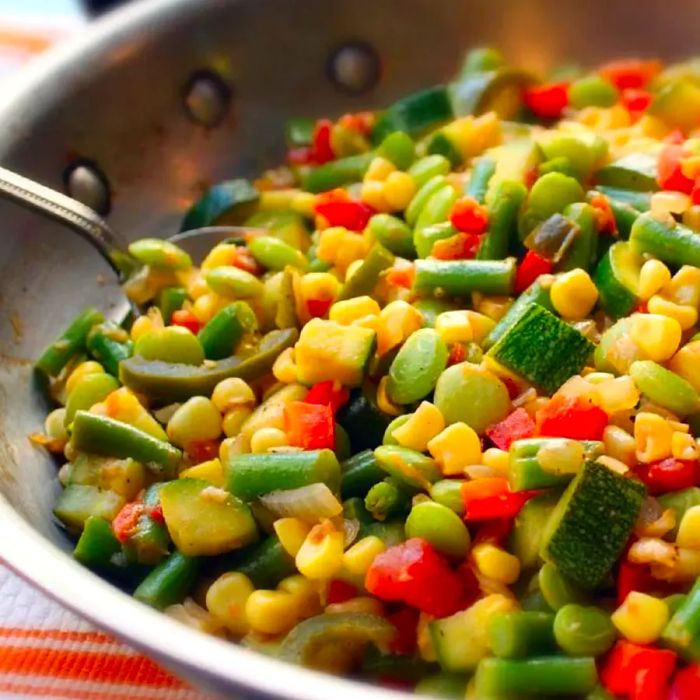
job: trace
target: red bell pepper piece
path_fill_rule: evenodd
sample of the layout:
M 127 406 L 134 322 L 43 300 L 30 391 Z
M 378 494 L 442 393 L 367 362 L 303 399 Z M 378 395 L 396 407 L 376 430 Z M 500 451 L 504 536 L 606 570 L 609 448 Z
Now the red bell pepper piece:
M 603 432 L 608 423 L 608 415 L 600 408 L 584 397 L 564 397 L 560 395 L 555 395 L 536 413 L 537 435 L 549 437 L 563 437 L 578 440 L 602 440 Z
M 327 604 L 333 604 L 342 603 L 357 597 L 358 593 L 358 590 L 355 586 L 340 579 L 332 579 L 328 586 L 326 600 Z
M 393 640 L 389 643 L 389 648 L 392 653 L 402 655 L 407 655 L 411 654 L 416 650 L 417 644 L 417 629 L 419 618 L 418 610 L 408 607 L 402 607 L 398 611 L 387 614 L 387 620 L 396 628 L 396 635 Z
M 432 257 L 443 260 L 454 260 L 471 259 L 475 258 L 482 239 L 482 236 L 472 233 L 463 233 L 461 232 L 446 239 L 439 240 L 434 243 L 431 253 Z
M 691 198 L 691 202 L 695 205 L 700 204 L 700 177 L 696 177 L 694 183 L 693 188 L 690 194 Z
M 160 524 L 165 524 L 165 521 L 161 503 L 159 502 L 152 506 L 146 506 L 146 512 L 149 517 L 156 522 Z
M 237 246 L 230 264 L 254 275 L 258 275 L 262 273 L 262 269 L 250 252 L 246 246 Z
M 372 208 L 362 202 L 350 200 L 344 201 L 317 202 L 314 208 L 316 213 L 326 218 L 330 226 L 341 226 L 351 231 L 355 231 L 359 232 L 363 231 L 374 212 Z
M 305 301 L 309 315 L 314 318 L 322 318 L 326 316 L 333 301 L 332 299 L 314 299 L 312 298 Z
M 333 449 L 335 445 L 335 424 L 332 409 L 330 405 L 313 404 L 302 401 L 293 401 L 286 404 L 284 412 L 285 420 L 285 429 L 290 445 L 302 448 L 306 450 L 322 449 L 326 448 Z
M 464 361 L 466 357 L 466 351 L 464 347 L 461 343 L 454 343 L 450 348 L 448 359 L 448 365 L 458 364 Z
M 484 543 L 489 543 L 499 545 L 503 543 L 509 535 L 512 529 L 514 523 L 514 519 L 504 518 L 486 521 L 479 524 L 476 534 L 473 541 L 473 545 Z
M 465 590 L 461 578 L 450 568 L 447 562 L 428 542 L 421 538 L 412 538 L 403 543 L 390 547 L 384 552 L 375 557 L 366 575 L 365 586 L 368 592 L 385 601 L 401 601 L 427 614 L 442 617 L 452 614 L 462 608 Z
M 536 426 L 534 421 L 523 407 L 519 407 L 512 412 L 503 420 L 488 427 L 485 433 L 497 447 L 503 450 L 509 450 L 511 443 L 517 440 L 528 438 L 534 436 Z
M 685 149 L 682 145 L 670 144 L 665 147 L 661 152 L 658 159 L 658 174 L 657 178 L 659 185 L 662 189 L 679 191 L 688 194 L 692 193 L 695 183 L 693 180 L 685 176 L 682 171 L 681 161 L 687 156 Z
M 415 276 L 415 270 L 413 266 L 409 266 L 397 268 L 397 267 L 390 268 L 385 275 L 385 281 L 391 286 L 409 289 L 412 287 Z
M 628 697 L 632 700 L 659 700 L 666 697 L 667 684 L 675 668 L 677 656 L 673 651 L 634 644 L 624 640 L 617 642 L 602 664 L 599 675 L 602 684 L 612 695 Z
M 453 226 L 460 232 L 482 235 L 487 229 L 489 222 L 489 213 L 487 208 L 471 197 L 463 197 L 456 201 L 452 208 L 450 215 L 450 220 Z
M 201 325 L 199 321 L 192 311 L 188 309 L 180 309 L 173 312 L 171 318 L 171 325 L 180 326 L 186 328 L 196 335 L 199 332 Z
M 624 601 L 629 593 L 634 591 L 641 592 L 645 592 L 653 590 L 657 587 L 657 580 L 652 577 L 648 566 L 633 563 L 625 558 L 621 559 L 616 580 L 617 588 L 617 604 L 621 605 Z
M 516 272 L 515 287 L 516 293 L 521 293 L 527 289 L 540 275 L 551 273 L 553 269 L 553 263 L 549 260 L 541 256 L 534 251 L 529 250 L 519 265 Z
M 462 499 L 465 505 L 465 520 L 470 522 L 503 518 L 512 518 L 516 516 L 528 500 L 538 494 L 538 491 L 529 491 L 511 492 L 508 480 L 503 477 L 485 477 L 465 482 L 460 488 Z
M 192 461 L 196 464 L 212 460 L 218 456 L 219 452 L 219 442 L 216 440 L 205 440 L 201 441 L 195 441 L 188 443 L 185 447 L 186 452 Z
M 624 107 L 634 116 L 640 116 L 649 106 L 653 97 L 651 93 L 642 89 L 630 88 L 622 91 L 621 97 L 621 101 Z
M 335 155 L 331 146 L 331 130 L 333 125 L 331 121 L 327 119 L 321 119 L 316 122 L 312 139 L 312 149 L 314 162 L 319 165 L 335 159 Z
M 672 684 L 668 700 L 697 700 L 700 696 L 700 664 L 696 663 L 688 666 L 677 673 Z
M 363 135 L 369 135 L 376 121 L 375 114 L 372 112 L 366 112 L 350 113 L 346 114 L 340 117 L 337 123 L 345 128 L 358 132 Z
M 610 82 L 621 91 L 629 89 L 635 89 L 639 90 L 645 88 L 650 81 L 660 72 L 662 65 L 658 60 L 623 59 L 610 62 L 601 67 L 598 72 L 604 78 Z
M 141 517 L 145 512 L 144 502 L 138 501 L 125 504 L 120 510 L 112 521 L 112 529 L 117 539 L 122 543 L 126 543 L 134 532 Z
M 542 85 L 525 89 L 523 93 L 523 99 L 526 106 L 537 116 L 544 119 L 559 119 L 562 115 L 564 110 L 569 104 L 569 82 L 559 82 L 555 83 Z
M 467 559 L 458 566 L 456 571 L 462 582 L 465 590 L 462 606 L 463 610 L 469 607 L 483 596 L 481 589 L 474 567 L 474 562 L 469 559 Z M 488 528 L 491 523 L 482 526 L 480 529 Z M 475 540 L 474 544 L 479 543 Z
M 315 156 L 313 146 L 301 146 L 299 147 L 292 148 L 287 151 L 287 162 L 291 165 L 311 165 L 315 163 Z
M 698 484 L 698 462 L 694 460 L 680 460 L 670 457 L 659 461 L 644 465 L 639 465 L 636 470 L 637 475 L 646 485 L 651 495 L 658 495 L 691 487 Z
M 330 379 L 313 385 L 306 395 L 304 402 L 311 404 L 329 405 L 334 413 L 348 401 L 350 393 L 348 389 Z
M 596 217 L 596 222 L 599 233 L 613 236 L 617 234 L 617 226 L 613 212 L 606 196 L 601 194 L 596 194 L 590 200 L 590 205 L 594 208 Z

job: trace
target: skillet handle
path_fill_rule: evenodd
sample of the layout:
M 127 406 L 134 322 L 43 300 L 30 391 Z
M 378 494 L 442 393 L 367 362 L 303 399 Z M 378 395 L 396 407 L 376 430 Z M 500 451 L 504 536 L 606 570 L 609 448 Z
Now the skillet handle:
M 14 202 L 25 208 L 36 212 L 69 228 L 93 245 L 119 276 L 120 280 L 124 281 L 134 269 L 136 263 L 126 251 L 126 247 L 102 217 L 89 207 L 59 192 L 0 166 L 0 197 Z

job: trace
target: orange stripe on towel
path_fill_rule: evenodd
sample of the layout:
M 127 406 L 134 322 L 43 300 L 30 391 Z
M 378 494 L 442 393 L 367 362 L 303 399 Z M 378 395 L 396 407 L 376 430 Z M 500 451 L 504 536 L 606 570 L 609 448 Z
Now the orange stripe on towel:
M 49 639 L 61 641 L 91 642 L 94 643 L 117 643 L 115 639 L 104 633 L 93 631 L 81 631 L 49 629 L 33 629 L 9 627 L 0 627 L 0 638 L 25 639 Z

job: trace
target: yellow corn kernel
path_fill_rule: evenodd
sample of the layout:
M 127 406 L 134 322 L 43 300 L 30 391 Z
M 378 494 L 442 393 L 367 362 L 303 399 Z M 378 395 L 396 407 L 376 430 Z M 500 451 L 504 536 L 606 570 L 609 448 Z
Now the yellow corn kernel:
M 615 458 L 608 455 L 602 455 L 597 457 L 595 461 L 612 471 L 620 475 L 623 475 L 629 472 L 629 466 L 623 462 Z
M 344 534 L 334 528 L 330 520 L 326 520 L 314 526 L 305 539 L 295 558 L 296 566 L 300 573 L 310 579 L 330 579 L 341 570 L 343 563 Z
M 507 475 L 509 470 L 509 453 L 496 447 L 492 447 L 483 452 L 482 461 L 483 464 L 501 475 Z
M 322 607 L 317 583 L 306 578 L 300 574 L 297 574 L 284 578 L 278 585 L 278 590 L 289 594 L 296 598 L 298 609 L 298 618 L 304 618 L 312 617 L 322 612 Z
M 682 223 L 686 226 L 696 231 L 700 231 L 700 205 L 691 205 L 683 214 Z
M 520 562 L 517 557 L 494 545 L 489 543 L 476 544 L 471 553 L 476 567 L 481 574 L 486 577 L 507 585 L 514 583 L 520 575 Z
M 192 311 L 199 322 L 203 325 L 209 322 L 217 312 L 227 305 L 228 301 L 217 294 L 213 292 L 209 292 L 198 297 L 194 302 L 192 306 Z
M 245 614 L 251 629 L 259 633 L 274 635 L 282 634 L 288 631 L 295 625 L 299 618 L 298 600 L 294 596 L 283 591 L 255 590 L 247 599 L 245 605 Z
M 475 292 L 473 295 L 473 303 L 476 310 L 481 314 L 489 318 L 496 323 L 502 318 L 511 306 L 513 301 L 510 297 L 496 296 L 484 296 Z
M 293 210 L 308 218 L 313 218 L 315 211 L 316 195 L 306 192 L 300 191 L 295 194 L 290 205 Z
M 489 316 L 468 309 L 466 312 L 472 331 L 472 340 L 478 344 L 481 344 L 488 334 L 492 331 L 496 324 Z
M 443 430 L 435 437 L 429 441 L 427 446 L 430 453 L 438 464 L 442 473 L 446 476 L 462 474 L 466 466 L 482 463 L 481 443 L 477 434 L 468 424 L 461 422 L 452 424 Z
M 200 273 L 193 274 L 187 285 L 187 294 L 190 299 L 195 300 L 211 291 L 204 278 Z
M 206 595 L 206 606 L 210 613 L 223 623 L 230 632 L 237 636 L 243 636 L 250 630 L 246 614 L 246 605 L 248 599 L 255 589 L 251 581 L 244 574 L 236 572 L 230 572 L 222 575 L 208 588 Z
M 669 363 L 669 368 L 690 383 L 696 390 L 700 392 L 700 339 L 689 343 L 680 349 L 671 359 Z
M 121 387 L 109 395 L 102 404 L 97 404 L 90 409 L 93 411 L 133 426 L 160 440 L 166 440 L 167 436 L 160 424 L 149 412 L 141 402 L 142 397 L 138 397 L 126 387 Z M 99 407 L 104 409 L 100 412 Z
M 700 305 L 700 268 L 689 265 L 684 265 L 676 273 L 663 291 L 664 296 L 677 304 L 686 305 L 697 307 Z
M 242 406 L 254 406 L 256 402 L 255 394 L 251 388 L 243 379 L 236 377 L 232 377 L 223 380 L 216 385 L 211 398 L 214 404 L 220 413 L 224 414 L 234 408 Z
M 657 414 L 646 412 L 638 413 L 634 422 L 634 435 L 636 447 L 636 455 L 639 462 L 648 463 L 671 456 L 673 430 L 666 419 Z
M 556 276 L 550 291 L 552 304 L 557 312 L 564 318 L 568 320 L 579 320 L 585 318 L 590 314 L 598 299 L 598 290 L 587 272 L 580 267 L 560 275 Z
M 376 156 L 371 161 L 364 176 L 364 181 L 385 181 L 390 175 L 396 171 L 396 168 L 392 162 L 387 159 L 380 156 Z
M 104 374 L 105 371 L 101 364 L 95 361 L 85 361 L 77 365 L 72 371 L 66 382 L 65 388 L 67 395 L 70 395 L 81 379 L 89 375 L 96 374 Z
M 680 345 L 682 333 L 681 327 L 676 319 L 663 315 L 649 313 L 647 314 L 636 314 L 631 317 L 630 332 L 630 338 L 645 354 L 647 358 L 659 362 L 664 362 L 672 357 Z
M 423 401 L 405 423 L 393 431 L 393 436 L 400 445 L 421 452 L 425 451 L 429 442 L 445 428 L 445 421 L 439 409 L 427 401 Z
M 365 180 L 362 185 L 360 195 L 360 200 L 380 212 L 390 212 L 391 208 L 385 197 L 385 182 L 376 180 Z
M 388 206 L 394 211 L 401 211 L 405 209 L 412 199 L 416 192 L 416 185 L 412 176 L 405 172 L 401 172 L 397 171 L 390 174 L 387 178 L 384 185 L 383 195 Z
M 342 325 L 349 325 L 359 319 L 369 316 L 375 316 L 380 314 L 381 309 L 376 300 L 368 296 L 361 296 L 336 302 L 330 307 L 329 314 L 329 320 L 334 321 Z
M 401 407 L 393 403 L 389 398 L 387 392 L 387 383 L 388 377 L 384 376 L 380 381 L 377 390 L 376 398 L 377 404 L 380 410 L 389 415 L 394 416 L 400 415 L 402 411 Z
M 327 605 L 324 612 L 328 614 L 363 613 L 379 616 L 383 616 L 385 612 L 382 602 L 378 599 L 367 596 L 363 596 L 353 598 L 344 602 Z
M 376 328 L 377 334 L 377 353 L 382 355 L 392 348 L 401 343 L 417 330 L 423 326 L 423 318 L 420 312 L 404 300 L 396 300 L 388 304 L 380 313 Z
M 236 260 L 237 252 L 237 246 L 232 243 L 220 243 L 211 249 L 201 264 L 201 270 L 205 272 L 221 266 L 230 266 Z
M 690 197 L 686 194 L 675 191 L 661 191 L 651 194 L 650 211 L 655 216 L 661 216 L 677 214 L 682 214 L 690 206 L 691 202 Z
M 137 318 L 131 326 L 130 333 L 131 340 L 135 342 L 144 335 L 158 327 L 156 323 L 147 315 L 145 315 Z
M 308 273 L 301 277 L 300 284 L 300 290 L 302 298 L 305 303 L 312 299 L 317 300 L 331 300 L 338 296 L 340 289 L 340 282 L 336 276 L 327 272 L 321 273 Z
M 225 484 L 224 470 L 220 459 L 216 458 L 188 468 L 179 473 L 179 478 L 191 478 L 209 481 L 216 486 L 223 488 Z
M 252 414 L 252 409 L 247 406 L 238 406 L 227 411 L 223 417 L 222 426 L 223 431 L 227 438 L 234 437 L 239 434 L 244 423 Z
M 179 447 L 184 447 L 194 442 L 214 440 L 220 436 L 222 429 L 222 417 L 210 399 L 202 396 L 197 396 L 191 398 L 179 407 L 170 419 L 167 426 L 167 434 L 170 441 Z
M 698 311 L 694 306 L 677 304 L 657 294 L 648 299 L 648 309 L 650 313 L 665 316 L 676 320 L 679 324 L 682 330 L 687 330 L 693 327 L 698 319 Z
M 244 435 L 240 434 L 234 437 L 224 439 L 219 446 L 219 458 L 223 465 L 228 462 L 231 458 L 237 455 L 248 453 L 250 450 L 249 441 Z
M 700 550 L 700 506 L 696 505 L 689 508 L 685 513 L 681 519 L 676 540 L 676 544 L 680 547 L 690 549 Z
M 636 445 L 634 437 L 621 428 L 615 425 L 607 425 L 603 434 L 603 439 L 606 454 L 629 466 L 633 466 L 636 462 Z
M 256 431 L 252 436 L 250 440 L 251 453 L 265 453 L 275 448 L 289 445 L 286 433 L 281 429 L 273 427 L 265 427 Z
M 311 529 L 312 526 L 298 518 L 290 517 L 276 519 L 273 526 L 281 545 L 291 556 L 295 557 L 303 544 Z
M 640 393 L 631 377 L 627 375 L 616 377 L 595 384 L 595 391 L 592 395 L 594 402 L 607 413 L 610 415 L 622 411 L 631 409 L 635 407 L 639 401 Z
M 700 456 L 700 451 L 697 442 L 693 436 L 685 432 L 675 431 L 672 436 L 671 447 L 673 458 L 681 460 L 697 460 Z
M 363 236 L 349 231 L 343 227 L 330 227 L 322 231 L 317 249 L 317 258 L 336 266 L 342 276 L 353 261 L 363 258 L 369 246 Z M 308 273 L 304 278 L 310 277 L 312 275 L 321 273 Z
M 650 259 L 645 262 L 640 270 L 638 287 L 637 292 L 640 299 L 646 301 L 659 292 L 671 281 L 671 275 L 670 271 L 666 265 L 660 261 L 654 259 Z
M 456 310 L 440 313 L 436 318 L 434 328 L 446 344 L 457 343 L 464 343 L 471 342 L 473 338 L 473 330 L 466 310 Z
M 382 553 L 386 548 L 385 543 L 378 537 L 370 535 L 359 540 L 352 545 L 343 555 L 343 565 L 346 570 L 352 574 L 364 576 L 370 567 L 376 556 Z
M 297 369 L 294 360 L 294 348 L 287 348 L 277 357 L 273 365 L 272 372 L 274 377 L 279 381 L 287 384 L 291 384 L 297 381 Z
M 638 591 L 631 591 L 623 602 L 611 616 L 611 620 L 620 633 L 628 640 L 637 644 L 650 644 L 658 639 L 669 618 L 669 612 L 667 604 L 662 600 Z

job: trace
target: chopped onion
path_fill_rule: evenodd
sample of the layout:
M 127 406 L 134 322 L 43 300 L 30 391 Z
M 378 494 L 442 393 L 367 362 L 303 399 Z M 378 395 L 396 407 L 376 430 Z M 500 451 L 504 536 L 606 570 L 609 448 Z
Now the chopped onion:
M 276 517 L 294 517 L 313 522 L 326 518 L 332 518 L 342 513 L 342 505 L 327 486 L 322 483 L 317 483 L 295 489 L 274 491 L 260 498 L 260 502 Z
M 344 537 L 344 547 L 347 548 L 354 543 L 358 536 L 360 528 L 359 520 L 354 518 L 352 519 L 344 519 L 343 523 Z
M 627 557 L 631 563 L 642 564 L 659 564 L 668 567 L 674 567 L 678 559 L 678 550 L 674 545 L 658 538 L 646 538 L 641 538 L 630 547 Z

